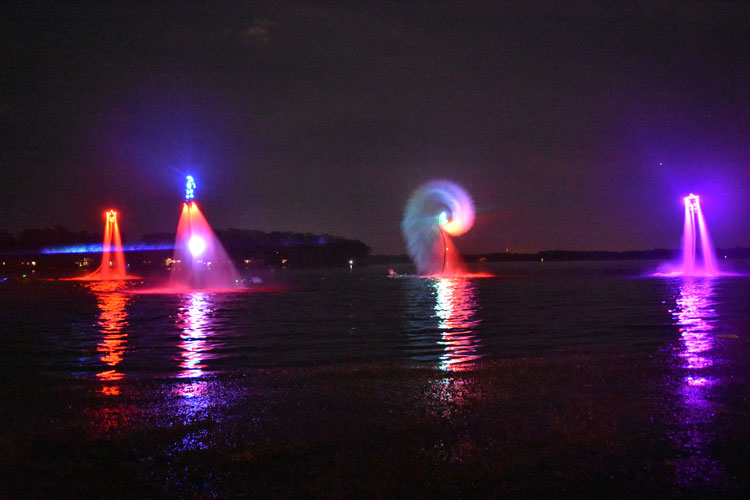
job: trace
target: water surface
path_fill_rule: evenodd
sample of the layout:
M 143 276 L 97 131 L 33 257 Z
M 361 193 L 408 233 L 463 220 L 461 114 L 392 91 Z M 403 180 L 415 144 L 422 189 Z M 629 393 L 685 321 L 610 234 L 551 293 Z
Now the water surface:
M 389 278 L 381 268 L 271 272 L 261 275 L 270 292 L 244 293 L 131 294 L 151 282 L 7 281 L 0 286 L 0 373 L 6 404 L 0 415 L 7 468 L 30 460 L 43 476 L 57 470 L 66 453 L 50 451 L 49 442 L 74 451 L 70 474 L 90 474 L 93 460 L 132 464 L 125 474 L 163 492 L 180 465 L 178 497 L 258 492 L 235 478 L 244 474 L 282 494 L 349 494 L 348 481 L 368 484 L 366 469 L 399 476 L 392 467 L 413 471 L 453 471 L 450 486 L 490 494 L 504 483 L 519 495 L 540 495 L 563 488 L 570 492 L 651 490 L 668 494 L 716 494 L 740 491 L 747 484 L 739 473 L 747 464 L 747 453 L 737 448 L 747 436 L 746 411 L 750 277 L 656 279 L 647 275 L 657 263 L 617 262 L 609 263 L 531 263 L 496 265 L 491 278 Z M 419 472 L 370 489 L 371 494 L 406 494 L 423 491 Z M 31 488 L 32 497 L 69 484 L 64 472 Z M 8 474 L 2 478 L 11 492 L 20 495 L 29 476 Z M 352 451 L 362 428 L 380 443 L 367 445 L 377 452 Z M 335 488 L 311 476 L 322 477 L 335 473 L 349 476 Z M 273 474 L 286 467 L 302 467 L 297 475 L 283 480 Z M 92 486 L 68 486 L 71 495 L 95 493 Z M 540 483 L 532 482 L 540 467 L 554 474 Z M 324 460 L 337 463 L 321 471 L 310 465 Z M 116 451 L 101 458 L 100 444 Z

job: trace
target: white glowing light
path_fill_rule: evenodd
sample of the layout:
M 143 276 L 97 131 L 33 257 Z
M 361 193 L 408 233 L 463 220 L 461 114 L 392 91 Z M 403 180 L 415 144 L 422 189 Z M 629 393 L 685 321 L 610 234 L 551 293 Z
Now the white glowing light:
M 687 205 L 691 212 L 699 211 L 700 207 L 699 196 L 691 193 L 690 195 L 684 198 L 685 204 Z
M 188 243 L 188 248 L 192 255 L 196 257 L 201 255 L 205 251 L 206 247 L 206 243 L 204 239 L 197 235 L 192 235 Z
M 450 220 L 448 215 L 446 211 L 443 211 L 439 214 L 438 219 L 438 223 L 441 227 L 442 226 L 446 225 Z

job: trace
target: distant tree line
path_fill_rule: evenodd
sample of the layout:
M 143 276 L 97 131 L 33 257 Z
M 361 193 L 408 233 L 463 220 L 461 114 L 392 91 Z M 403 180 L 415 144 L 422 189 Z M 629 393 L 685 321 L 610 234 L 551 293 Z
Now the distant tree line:
M 273 266 L 303 267 L 345 266 L 350 259 L 361 263 L 367 261 L 371 250 L 366 244 L 361 241 L 325 234 L 282 232 L 266 232 L 258 230 L 231 229 L 214 231 L 231 258 L 238 264 L 248 260 Z M 174 235 L 165 233 L 151 233 L 143 236 L 142 241 L 146 243 L 164 243 L 174 239 Z
M 0 253 L 39 253 L 43 248 L 54 247 L 58 247 L 81 244 L 96 243 L 101 243 L 103 235 L 84 231 L 73 231 L 61 226 L 56 226 L 49 228 L 32 228 L 22 230 L 17 236 L 7 231 L 0 231 Z
M 342 266 L 347 264 L 350 259 L 359 262 L 365 262 L 370 254 L 371 248 L 361 241 L 325 234 L 320 235 L 307 233 L 280 232 L 276 231 L 267 233 L 255 230 L 229 229 L 215 232 L 231 257 L 236 260 L 245 260 L 248 255 L 257 257 L 268 263 L 276 265 L 284 264 L 290 267 L 305 267 Z
M 652 249 L 650 250 L 624 251 L 576 251 L 552 250 L 533 253 L 523 253 L 501 252 L 478 254 L 466 254 L 462 255 L 465 262 L 514 262 L 537 261 L 590 261 L 625 260 L 672 260 L 679 257 L 680 251 L 675 249 Z M 402 254 L 398 255 L 372 255 L 367 262 L 379 264 L 393 264 L 410 262 L 408 255 Z M 739 247 L 724 249 L 717 249 L 716 253 L 721 259 L 725 256 L 731 259 L 750 258 L 750 248 Z
M 215 231 L 217 236 L 233 260 L 239 264 L 247 263 L 291 267 L 318 267 L 347 265 L 349 260 L 365 263 L 370 253 L 370 248 L 361 241 L 325 234 L 282 232 L 266 232 L 254 230 L 228 229 Z M 25 229 L 16 236 L 6 231 L 0 231 L 0 254 L 38 255 L 45 249 L 61 248 L 70 246 L 101 243 L 103 235 L 82 231 L 76 232 L 60 226 L 50 228 L 34 229 Z M 145 235 L 137 241 L 131 241 L 123 234 L 123 242 L 126 246 L 130 244 L 146 244 L 171 245 L 174 241 L 174 235 L 170 233 L 153 233 Z M 147 250 L 138 252 L 146 258 L 127 259 L 137 265 L 137 261 L 151 261 L 155 263 L 172 255 L 171 250 Z
M 217 230 L 216 234 L 233 260 L 239 264 L 247 260 L 255 264 L 292 267 L 311 267 L 342 266 L 353 260 L 360 264 L 390 264 L 411 262 L 408 255 L 370 255 L 371 249 L 361 241 L 325 234 L 303 233 L 233 229 Z M 679 250 L 671 249 L 654 249 L 634 251 L 576 251 L 552 250 L 533 253 L 519 253 L 501 252 L 463 255 L 466 262 L 509 262 L 532 261 L 635 260 L 668 260 L 678 258 Z M 16 235 L 0 229 L 0 254 L 7 255 L 19 254 L 24 255 L 38 254 L 44 249 L 96 243 L 101 243 L 102 234 L 83 231 L 75 231 L 60 226 L 25 229 Z M 123 234 L 124 244 L 173 244 L 174 233 L 151 233 L 143 236 L 137 241 L 131 241 Z M 736 247 L 716 250 L 719 257 L 735 258 L 750 258 L 750 248 Z M 171 250 L 138 252 L 156 259 L 171 256 Z

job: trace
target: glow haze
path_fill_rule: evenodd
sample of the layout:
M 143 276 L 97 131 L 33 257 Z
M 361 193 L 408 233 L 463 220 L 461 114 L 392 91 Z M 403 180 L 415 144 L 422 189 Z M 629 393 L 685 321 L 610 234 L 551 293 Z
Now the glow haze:
M 190 172 L 203 186 L 199 205 L 214 227 L 335 234 L 364 241 L 377 253 L 404 253 L 398 228 L 404 201 L 415 186 L 435 177 L 457 179 L 473 196 L 479 215 L 472 230 L 460 239 L 463 252 L 566 250 L 628 250 L 679 247 L 679 236 L 672 231 L 671 203 L 692 190 L 700 192 L 713 238 L 720 247 L 750 246 L 747 215 L 750 211 L 750 149 L 745 138 L 750 127 L 750 102 L 742 69 L 748 57 L 746 43 L 750 9 L 736 2 L 686 2 L 595 4 L 534 2 L 393 2 L 386 8 L 364 8 L 358 3 L 237 3 L 221 6 L 185 6 L 179 17 L 163 16 L 155 4 L 99 4 L 86 8 L 17 8 L 2 31 L 7 60 L 0 111 L 4 133 L 1 154 L 5 173 L 0 188 L 1 227 L 13 233 L 41 225 L 100 231 L 99 212 L 112 203 L 128 210 L 127 224 L 143 233 L 170 232 L 175 224 L 167 204 L 183 190 L 175 180 Z M 251 19 L 268 19 L 266 39 L 247 35 Z

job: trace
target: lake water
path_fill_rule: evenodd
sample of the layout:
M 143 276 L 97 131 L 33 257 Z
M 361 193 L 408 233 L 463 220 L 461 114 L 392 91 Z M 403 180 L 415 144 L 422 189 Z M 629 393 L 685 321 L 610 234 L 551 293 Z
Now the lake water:
M 421 490 L 418 477 L 449 470 L 456 474 L 448 484 L 457 491 L 494 494 L 512 477 L 509 492 L 524 495 L 601 492 L 707 495 L 742 492 L 748 453 L 739 447 L 747 437 L 750 304 L 750 276 L 670 279 L 648 277 L 657 264 L 644 262 L 498 264 L 489 269 L 496 277 L 443 279 L 388 278 L 383 268 L 264 272 L 262 289 L 249 293 L 135 294 L 150 282 L 7 281 L 0 286 L 0 375 L 6 404 L 0 414 L 6 471 L 27 460 L 35 464 L 24 474 L 5 472 L 3 480 L 11 495 L 46 496 L 50 490 L 73 496 L 101 492 L 71 477 L 93 475 L 91 463 L 129 464 L 121 475 L 146 484 L 150 493 L 180 496 L 266 495 L 251 485 L 263 485 L 277 494 L 349 495 L 363 483 L 370 494 L 436 493 L 432 486 Z M 398 478 L 392 467 L 377 457 L 411 456 L 401 467 L 423 471 L 407 479 L 386 481 L 389 490 L 355 478 L 371 469 Z M 349 450 L 359 425 L 380 442 L 374 455 Z M 392 419 L 395 411 L 405 428 L 424 429 L 423 441 L 411 443 Z M 287 451 L 257 452 L 251 459 L 242 454 L 282 443 Z M 319 478 L 343 473 L 337 490 Z M 48 443 L 77 450 L 73 455 L 48 449 Z M 303 470 L 280 479 L 278 470 Z M 336 464 L 317 471 L 320 460 Z M 117 451 L 102 456 L 104 443 Z M 213 455 L 214 467 L 200 463 Z M 36 474 L 46 479 L 30 487 Z M 237 482 L 237 477 L 252 477 L 254 482 Z M 518 454 L 500 450 L 517 445 Z

